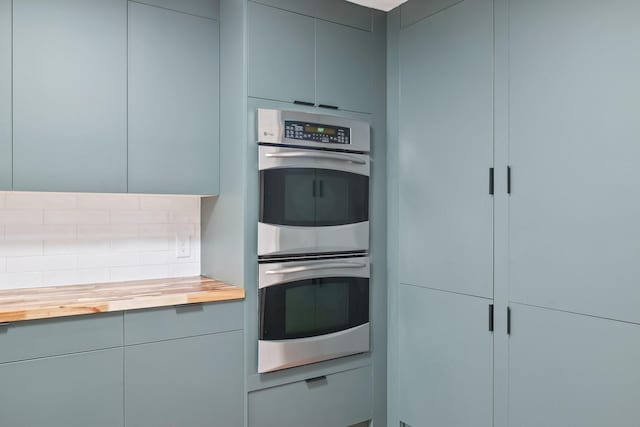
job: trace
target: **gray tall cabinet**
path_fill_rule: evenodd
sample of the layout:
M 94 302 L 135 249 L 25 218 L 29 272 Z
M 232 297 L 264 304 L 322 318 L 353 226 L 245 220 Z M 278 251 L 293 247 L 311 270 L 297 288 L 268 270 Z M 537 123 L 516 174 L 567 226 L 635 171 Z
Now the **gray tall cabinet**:
M 12 100 L 12 72 L 11 65 L 12 39 L 11 0 L 1 0 L 0 3 L 0 190 L 7 190 L 11 188 L 12 184 L 12 114 L 11 110 Z
M 399 111 L 388 128 L 396 135 L 398 158 L 390 162 L 390 236 L 396 231 L 398 256 L 390 258 L 390 304 L 393 314 L 390 336 L 391 388 L 389 425 L 495 426 L 499 427 L 636 426 L 640 417 L 640 371 L 636 363 L 640 354 L 639 226 L 637 189 L 640 128 L 636 117 L 640 107 L 640 30 L 635 23 L 640 15 L 640 4 L 631 0 L 603 4 L 597 1 L 464 0 L 460 1 L 412 0 L 389 15 L 389 49 L 390 90 L 390 109 Z

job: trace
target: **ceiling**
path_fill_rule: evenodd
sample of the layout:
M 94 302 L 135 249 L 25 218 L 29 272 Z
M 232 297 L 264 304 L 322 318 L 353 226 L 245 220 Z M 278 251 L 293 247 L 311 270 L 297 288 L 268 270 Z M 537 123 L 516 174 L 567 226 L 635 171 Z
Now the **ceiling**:
M 408 0 L 346 0 L 348 1 L 362 5 L 371 8 L 382 10 L 387 12 L 393 9 Z

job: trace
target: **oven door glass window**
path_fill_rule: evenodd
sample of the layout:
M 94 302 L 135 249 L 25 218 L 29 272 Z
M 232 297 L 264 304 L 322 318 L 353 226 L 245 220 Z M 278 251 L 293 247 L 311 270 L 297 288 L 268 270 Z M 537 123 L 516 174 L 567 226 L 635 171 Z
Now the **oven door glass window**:
M 260 222 L 277 225 L 302 226 L 334 226 L 351 224 L 367 221 L 369 214 L 369 177 L 353 173 L 328 169 L 298 168 L 266 169 L 260 172 Z
M 369 319 L 369 279 L 352 277 L 337 277 L 331 278 L 307 279 L 260 289 L 260 340 L 281 340 L 311 337 L 328 334 L 352 328 L 367 323 Z

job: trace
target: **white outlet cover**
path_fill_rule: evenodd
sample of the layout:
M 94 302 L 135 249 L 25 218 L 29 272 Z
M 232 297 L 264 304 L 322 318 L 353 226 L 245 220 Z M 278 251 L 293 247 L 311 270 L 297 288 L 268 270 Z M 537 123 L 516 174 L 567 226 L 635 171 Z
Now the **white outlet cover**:
M 406 2 L 408 0 L 346 0 L 366 7 L 367 7 L 381 10 L 387 12 Z
M 176 235 L 176 258 L 189 258 L 190 256 L 191 243 L 190 242 L 190 235 Z

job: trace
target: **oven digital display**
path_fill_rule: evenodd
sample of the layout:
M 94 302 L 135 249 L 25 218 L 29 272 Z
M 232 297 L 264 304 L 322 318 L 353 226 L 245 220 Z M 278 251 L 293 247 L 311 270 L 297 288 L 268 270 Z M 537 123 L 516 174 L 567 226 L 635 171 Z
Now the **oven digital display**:
M 351 132 L 350 128 L 335 126 L 313 123 L 294 121 L 285 121 L 285 138 L 289 139 L 323 143 L 338 144 L 350 144 Z

